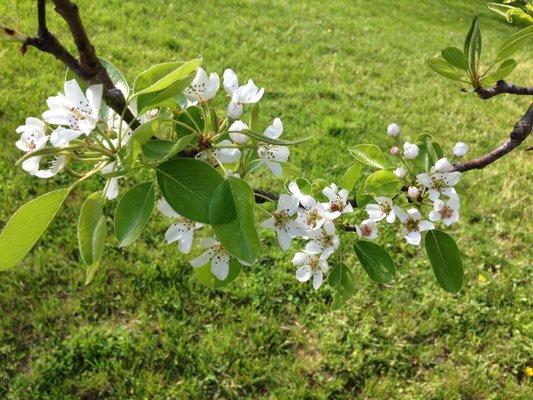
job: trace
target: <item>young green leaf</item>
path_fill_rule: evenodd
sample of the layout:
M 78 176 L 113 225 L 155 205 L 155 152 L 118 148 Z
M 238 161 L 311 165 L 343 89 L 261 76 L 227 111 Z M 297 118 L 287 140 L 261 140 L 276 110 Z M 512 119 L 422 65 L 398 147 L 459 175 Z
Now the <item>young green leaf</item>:
M 173 62 L 169 62 L 155 65 L 138 75 L 134 82 L 134 96 L 138 96 L 142 94 L 156 92 L 164 90 L 179 81 L 184 79 L 197 70 L 197 68 L 201 65 L 202 61 L 199 57 L 184 63 L 179 61 Z
M 364 240 L 358 240 L 354 245 L 355 251 L 358 258 L 367 273 L 371 279 L 379 283 L 389 283 L 394 279 L 396 271 L 393 260 L 387 251 L 382 247 L 375 243 Z
M 179 80 L 168 87 L 159 91 L 141 94 L 137 96 L 137 106 L 139 114 L 141 114 L 147 110 L 154 107 L 167 104 L 167 102 L 179 94 L 191 84 L 195 76 L 193 73 L 183 79 Z M 174 106 L 178 102 L 175 100 L 169 102 L 169 106 Z
M 533 25 L 519 31 L 505 39 L 501 45 L 497 55 L 496 62 L 501 61 L 508 58 L 522 47 L 533 39 Z
M 338 264 L 333 267 L 330 272 L 328 278 L 328 282 L 335 290 L 334 300 L 331 306 L 333 310 L 341 308 L 349 299 L 353 294 L 355 290 L 355 281 L 352 271 L 344 264 Z
M 224 180 L 220 174 L 212 167 L 206 163 L 202 161 L 194 159 L 172 159 L 159 165 L 156 170 L 158 183 L 164 197 L 174 210 L 185 217 L 198 222 L 206 223 L 210 223 L 209 214 L 209 207 L 213 194 L 218 187 Z
M 182 137 L 176 142 L 165 140 L 151 140 L 142 147 L 143 155 L 152 161 L 162 162 L 167 160 L 173 157 L 188 147 L 194 140 L 197 137 L 196 134 L 192 134 Z
M 490 86 L 503 79 L 509 75 L 517 66 L 517 62 L 512 59 L 508 59 L 503 62 L 496 71 L 490 74 L 483 77 L 478 83 L 482 86 Z
M 479 27 L 479 18 L 476 16 L 473 21 L 473 28 L 471 33 L 471 37 L 468 52 L 464 53 L 468 55 L 468 57 L 470 72 L 476 77 L 478 76 L 479 62 L 481 51 L 481 35 Z
M 350 192 L 352 191 L 356 183 L 358 182 L 362 175 L 363 168 L 363 164 L 355 160 L 354 163 L 350 167 L 345 173 L 341 180 L 341 184 L 343 188 L 344 188 Z
M 114 224 L 115 228 L 115 233 L 121 247 L 128 246 L 138 239 L 150 217 L 154 208 L 155 200 L 154 182 L 145 182 L 132 188 L 122 196 L 117 205 Z
M 358 161 L 363 164 L 371 167 L 377 169 L 385 169 L 387 164 L 385 159 L 381 150 L 378 146 L 370 144 L 361 144 L 348 148 L 351 155 Z
M 213 229 L 218 239 L 232 255 L 238 259 L 250 264 L 254 262 L 257 256 L 260 246 L 259 237 L 255 226 L 253 213 L 254 209 L 254 195 L 253 191 L 247 183 L 241 179 L 234 177 L 230 177 L 222 183 L 221 183 L 214 193 L 211 200 L 209 210 L 209 218 Z
M 25 204 L 15 212 L 9 220 L 0 234 L 0 271 L 14 267 L 24 258 L 47 228 L 59 210 L 70 191 L 70 187 L 66 189 L 60 189 L 43 195 Z
M 287 140 L 274 139 L 264 135 L 255 132 L 249 129 L 245 129 L 239 132 L 245 135 L 259 142 L 263 142 L 276 145 L 287 146 L 299 144 L 310 140 L 310 138 L 306 138 L 294 140 L 291 141 Z
M 106 231 L 105 225 L 105 218 L 103 215 L 103 204 L 104 202 L 102 192 L 96 192 L 87 197 L 82 206 L 78 222 L 78 244 L 81 257 L 84 263 L 89 267 L 93 267 L 93 274 L 103 255 Z
M 175 117 L 176 124 L 174 129 L 177 136 L 181 138 L 181 137 L 196 133 L 200 134 L 203 133 L 205 128 L 205 123 L 203 113 L 201 108 L 196 106 L 191 106 L 185 110 Z
M 463 284 L 463 269 L 461 256 L 457 245 L 453 238 L 446 233 L 439 230 L 431 230 L 426 233 L 425 240 L 425 247 L 427 255 L 429 259 L 438 282 L 443 289 L 451 293 L 455 293 L 459 292 Z
M 365 207 L 368 204 L 373 201 L 373 196 L 364 193 L 364 185 L 360 185 L 357 191 L 356 192 L 356 198 L 357 208 L 361 209 Z
M 449 79 L 458 81 L 462 81 L 462 75 L 450 64 L 443 59 L 435 58 L 431 58 L 427 60 L 428 64 L 434 71 L 443 76 Z
M 454 67 L 458 68 L 465 71 L 468 71 L 468 61 L 465 55 L 462 51 L 457 48 L 453 47 L 446 47 L 441 53 L 445 61 Z
M 364 193 L 369 194 L 375 196 L 386 196 L 391 195 L 398 191 L 402 185 L 402 183 L 396 175 L 392 171 L 388 170 L 378 170 L 371 174 L 366 180 L 363 188 Z

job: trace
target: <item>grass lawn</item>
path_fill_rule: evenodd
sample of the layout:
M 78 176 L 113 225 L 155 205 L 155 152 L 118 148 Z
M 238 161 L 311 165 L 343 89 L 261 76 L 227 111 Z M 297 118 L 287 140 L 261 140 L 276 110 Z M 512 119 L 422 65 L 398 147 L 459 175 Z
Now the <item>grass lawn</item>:
M 457 295 L 449 295 L 438 287 L 424 253 L 388 235 L 379 240 L 393 252 L 398 268 L 397 280 L 389 286 L 372 283 L 352 255 L 346 258 L 357 279 L 357 292 L 345 308 L 332 313 L 328 308 L 333 292 L 326 286 L 317 292 L 293 279 L 292 253 L 281 253 L 271 234 L 266 234 L 260 263 L 247 269 L 231 286 L 211 292 L 196 281 L 185 257 L 162 239 L 168 223 L 156 215 L 139 241 L 122 250 L 110 239 L 103 267 L 90 285 L 84 286 L 85 270 L 78 256 L 75 223 L 84 196 L 101 187 L 104 182 L 92 182 L 72 196 L 45 237 L 18 268 L 0 274 L 0 399 L 197 399 L 220 398 L 324 399 L 532 399 L 533 381 L 524 371 L 533 365 L 533 333 L 531 305 L 532 250 L 531 155 L 520 149 L 485 170 L 468 172 L 461 181 L 462 221 L 451 230 L 463 251 L 466 287 Z M 262 103 L 263 119 L 282 117 L 288 139 L 313 135 L 312 141 L 294 148 L 292 161 L 311 178 L 338 180 L 351 159 L 345 147 L 364 142 L 382 143 L 388 123 L 397 121 L 407 137 L 430 132 L 448 150 L 458 140 L 471 144 L 471 155 L 482 154 L 504 140 L 530 99 L 502 95 L 485 102 L 460 91 L 458 86 L 435 75 L 424 62 L 447 45 L 461 45 L 473 14 L 481 13 L 484 52 L 491 57 L 502 39 L 517 30 L 486 9 L 484 0 L 315 1 L 245 0 L 167 1 L 79 0 L 79 5 L 99 54 L 121 68 L 130 81 L 150 64 L 202 55 L 208 72 L 231 67 L 243 78 L 251 77 L 267 91 Z M 0 227 L 22 203 L 48 190 L 66 186 L 70 180 L 64 175 L 45 181 L 29 177 L 13 164 L 18 157 L 15 128 L 29 115 L 39 116 L 46 107 L 44 100 L 62 88 L 63 67 L 51 57 L 32 49 L 22 58 L 14 47 L 0 47 Z M 33 32 L 36 22 L 33 1 L 1 1 L 0 15 L 15 16 L 17 2 L 21 29 Z M 529 47 L 518 54 L 519 66 L 508 80 L 530 86 L 533 61 Z M 65 26 L 50 12 L 51 28 L 66 38 Z M 283 183 L 266 177 L 260 186 L 280 191 Z

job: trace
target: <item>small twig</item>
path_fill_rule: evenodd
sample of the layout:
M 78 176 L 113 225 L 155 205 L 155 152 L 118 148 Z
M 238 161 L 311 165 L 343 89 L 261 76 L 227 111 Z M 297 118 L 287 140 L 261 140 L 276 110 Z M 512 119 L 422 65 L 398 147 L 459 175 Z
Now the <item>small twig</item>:
M 487 89 L 482 87 L 475 88 L 475 91 L 481 99 L 489 99 L 497 95 L 507 93 L 507 94 L 522 95 L 533 95 L 533 87 L 524 87 L 518 86 L 512 83 L 508 83 L 500 79 L 493 87 Z

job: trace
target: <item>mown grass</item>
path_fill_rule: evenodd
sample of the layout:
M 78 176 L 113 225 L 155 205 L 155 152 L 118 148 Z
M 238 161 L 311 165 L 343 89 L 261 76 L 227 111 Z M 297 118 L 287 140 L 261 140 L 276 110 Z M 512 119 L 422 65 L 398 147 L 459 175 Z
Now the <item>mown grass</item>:
M 110 234 L 104 265 L 91 285 L 83 286 L 85 273 L 76 249 L 75 221 L 84 196 L 103 184 L 96 181 L 75 194 L 31 255 L 16 269 L 0 274 L 0 397 L 10 399 L 240 398 L 319 399 L 327 398 L 424 399 L 531 399 L 533 390 L 524 368 L 533 365 L 532 355 L 530 186 L 532 157 L 519 150 L 486 170 L 468 173 L 462 180 L 462 222 L 452 230 L 463 252 L 466 273 L 464 289 L 456 296 L 439 290 L 423 253 L 387 236 L 399 270 L 395 284 L 384 286 L 370 282 L 352 256 L 346 259 L 356 274 L 357 292 L 346 307 L 334 313 L 327 309 L 333 293 L 328 287 L 316 292 L 294 280 L 290 254 L 282 254 L 268 234 L 259 265 L 248 268 L 232 286 L 212 292 L 196 282 L 185 258 L 162 242 L 166 221 L 155 217 L 142 239 L 127 249 L 118 249 Z M 481 154 L 503 140 L 529 101 L 504 95 L 486 102 L 460 92 L 458 87 L 432 74 L 424 60 L 448 45 L 460 45 L 473 14 L 481 12 L 484 50 L 494 55 L 498 42 L 515 30 L 487 11 L 483 1 L 240 1 L 219 2 L 86 0 L 79 3 L 99 54 L 119 66 L 130 79 L 152 63 L 203 56 L 208 71 L 230 67 L 268 88 L 261 107 L 269 117 L 282 116 L 288 138 L 314 135 L 312 141 L 293 150 L 293 161 L 311 178 L 339 179 L 350 158 L 346 146 L 365 142 L 382 143 L 387 123 L 397 121 L 407 135 L 429 132 L 448 149 L 459 139 L 471 144 L 471 154 Z M 15 129 L 27 115 L 40 115 L 46 98 L 62 87 L 63 66 L 32 49 L 23 57 L 13 48 L 0 51 L 0 160 L 1 226 L 23 201 L 69 182 L 67 176 L 43 182 L 30 178 L 13 165 L 17 158 Z M 510 80 L 531 85 L 532 60 L 528 48 L 518 56 L 520 64 Z M 18 2 L 21 29 L 34 29 L 33 2 Z M 13 2 L 1 2 L 0 15 L 14 15 Z M 65 34 L 65 27 L 54 16 L 52 30 Z M 269 179 L 261 184 L 279 190 L 282 184 Z

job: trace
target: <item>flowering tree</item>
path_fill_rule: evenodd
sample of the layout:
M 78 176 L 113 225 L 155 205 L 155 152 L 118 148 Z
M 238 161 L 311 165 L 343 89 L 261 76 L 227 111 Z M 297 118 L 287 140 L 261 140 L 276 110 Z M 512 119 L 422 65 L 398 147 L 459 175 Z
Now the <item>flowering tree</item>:
M 468 144 L 459 142 L 447 153 L 430 134 L 422 134 L 408 141 L 401 138 L 400 127 L 392 122 L 386 129 L 391 143 L 384 153 L 377 145 L 359 144 L 348 149 L 354 159 L 338 185 L 321 179 L 308 180 L 301 176 L 285 181 L 283 194 L 251 187 L 249 183 L 257 170 L 265 168 L 278 178 L 286 176 L 283 171 L 296 169 L 288 163 L 290 147 L 306 140 L 283 140 L 283 122 L 277 117 L 266 127 L 259 124 L 259 103 L 265 92 L 250 79 L 244 84 L 230 68 L 223 72 L 222 85 L 218 74 L 201 69 L 202 59 L 158 64 L 140 73 L 131 85 L 113 64 L 96 56 L 75 4 L 69 0 L 52 0 L 57 13 L 65 20 L 73 37 L 79 58 L 70 53 L 46 26 L 46 1 L 38 0 L 38 35 L 34 37 L 1 26 L 0 39 L 20 43 L 23 55 L 30 46 L 54 56 L 68 67 L 63 92 L 49 98 L 41 118 L 29 117 L 18 129 L 17 148 L 25 153 L 17 163 L 27 173 L 46 180 L 61 172 L 73 176 L 73 185 L 43 195 L 22 206 L 8 222 L 0 235 L 0 270 L 10 269 L 22 260 L 46 229 L 72 191 L 90 178 L 105 180 L 101 190 L 86 197 L 77 220 L 80 257 L 88 267 L 87 282 L 91 280 L 102 258 L 108 231 L 103 205 L 118 198 L 114 218 L 114 231 L 120 247 L 137 241 L 155 208 L 170 220 L 165 242 L 176 243 L 180 253 L 197 253 L 190 262 L 199 281 L 213 288 L 232 282 L 244 267 L 255 263 L 260 253 L 259 231 L 273 230 L 283 251 L 292 251 L 296 279 L 318 289 L 325 280 L 336 289 L 333 308 L 343 305 L 354 291 L 354 279 L 351 270 L 342 261 L 341 247 L 352 249 L 370 278 L 383 284 L 395 279 L 394 260 L 378 242 L 380 231 L 395 230 L 411 246 L 424 245 L 440 287 L 455 294 L 463 285 L 463 269 L 459 250 L 453 238 L 441 230 L 459 221 L 460 201 L 455 187 L 464 172 L 489 165 L 520 145 L 532 131 L 533 113 L 531 103 L 505 143 L 489 153 L 469 161 L 460 161 L 468 151 Z M 520 87 L 503 80 L 518 64 L 509 57 L 533 36 L 533 26 L 515 33 L 503 42 L 495 62 L 483 72 L 480 66 L 481 40 L 478 18 L 474 19 L 462 50 L 450 46 L 442 51 L 442 58 L 428 59 L 429 66 L 446 78 L 467 84 L 483 100 L 500 94 L 533 95 L 533 88 Z M 149 178 L 120 195 L 122 183 L 141 176 Z M 216 109 L 212 100 L 223 92 L 228 101 L 224 110 Z M 193 248 L 196 241 L 201 249 Z

